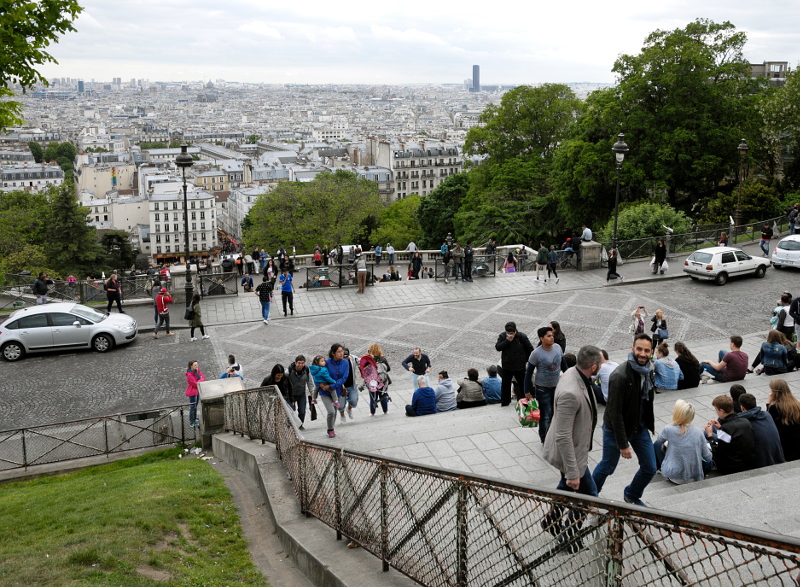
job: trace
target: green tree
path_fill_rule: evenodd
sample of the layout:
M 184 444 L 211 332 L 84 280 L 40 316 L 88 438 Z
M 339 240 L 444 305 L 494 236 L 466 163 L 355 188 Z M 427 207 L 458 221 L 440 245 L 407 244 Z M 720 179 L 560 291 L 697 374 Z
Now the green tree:
M 623 115 L 620 121 L 630 150 L 624 166 L 641 172 L 641 178 L 632 188 L 640 193 L 666 189 L 670 205 L 688 207 L 704 196 L 714 192 L 722 179 L 738 170 L 738 144 L 753 117 L 759 88 L 765 82 L 748 78 L 749 63 L 742 54 L 747 37 L 729 22 L 719 23 L 699 18 L 682 29 L 652 32 L 638 55 L 621 55 L 612 68 L 618 76 L 617 90 Z
M 257 134 L 252 134 L 247 137 L 247 141 L 246 139 L 247 144 L 254 144 L 258 142 L 259 139 L 260 141 L 261 136 Z
M 758 180 L 743 182 L 741 193 L 741 201 L 742 221 L 745 223 L 778 216 L 784 213 L 782 201 L 775 187 L 769 186 Z M 732 190 L 725 192 L 717 192 L 714 197 L 710 198 L 702 217 L 702 223 L 716 223 L 727 222 L 730 216 L 734 216 L 739 198 L 738 186 Z
M 561 84 L 546 84 L 537 87 L 520 86 L 504 94 L 499 105 L 489 105 L 478 118 L 482 125 L 471 128 L 467 134 L 464 149 L 467 154 L 486 155 L 496 163 L 515 158 L 551 157 L 569 126 L 580 111 L 581 104 L 569 87 Z
M 618 219 L 618 241 L 631 240 L 663 236 L 667 233 L 663 226 L 671 227 L 675 234 L 690 232 L 692 222 L 683 212 L 677 211 L 669 205 L 646 202 L 641 202 L 630 206 L 620 211 Z M 613 218 L 611 218 L 605 226 L 598 231 L 597 238 L 604 242 L 611 242 L 613 234 Z
M 9 87 L 19 83 L 24 92 L 39 82 L 47 85 L 47 81 L 36 68 L 45 63 L 58 63 L 47 50 L 51 43 L 57 42 L 62 33 L 76 30 L 72 24 L 82 10 L 77 0 L 5 0 L 0 11 L 0 38 L 3 49 L 0 53 L 0 98 L 15 96 Z M 0 130 L 23 123 L 21 103 L 13 100 L 0 100 Z
M 381 212 L 378 226 L 372 234 L 370 244 L 385 247 L 387 243 L 391 243 L 398 250 L 403 250 L 409 242 L 422 242 L 423 232 L 415 217 L 415 213 L 421 201 L 421 195 L 411 195 L 392 203 Z
M 322 173 L 309 183 L 289 182 L 279 183 L 274 190 L 258 197 L 246 220 L 247 227 L 244 234 L 244 240 L 247 250 L 254 247 L 276 249 L 281 246 L 295 246 L 299 252 L 311 252 L 316 244 L 345 244 L 360 228 L 363 222 L 370 216 L 378 216 L 383 206 L 376 183 L 342 170 L 331 173 Z
M 41 163 L 43 159 L 43 150 L 40 144 L 34 141 L 30 141 L 28 144 L 30 151 L 33 156 L 36 163 Z
M 136 259 L 136 253 L 134 252 L 129 239 L 130 235 L 128 232 L 120 230 L 109 230 L 104 232 L 101 238 L 101 245 L 106 253 L 106 258 L 105 263 L 111 269 L 115 269 L 128 270 L 134 263 Z
M 761 172 L 771 177 L 782 167 L 790 189 L 800 189 L 800 75 L 795 71 L 787 74 L 786 83 L 781 87 L 770 93 L 765 93 L 758 105 L 758 110 L 761 116 L 760 135 L 760 143 L 764 145 L 766 165 Z
M 60 186 L 48 188 L 47 195 L 50 212 L 47 216 L 48 232 L 42 243 L 54 267 L 59 271 L 86 275 L 95 272 L 104 258 L 103 249 L 98 245 L 96 229 L 87 223 L 88 208 L 79 206 L 71 183 L 66 182 Z
M 455 232 L 454 217 L 460 207 L 469 187 L 469 178 L 467 174 L 459 173 L 448 177 L 427 196 L 423 196 L 415 212 L 415 219 L 422 231 L 423 235 L 419 244 L 422 248 L 438 248 L 450 232 L 454 238 L 460 238 Z

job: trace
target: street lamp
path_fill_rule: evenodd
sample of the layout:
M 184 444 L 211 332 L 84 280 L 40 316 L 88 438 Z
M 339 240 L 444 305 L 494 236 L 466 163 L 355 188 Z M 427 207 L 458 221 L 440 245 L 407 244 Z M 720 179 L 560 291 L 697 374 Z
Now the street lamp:
M 621 132 L 618 136 L 618 140 L 612 147 L 612 151 L 615 155 L 616 159 L 616 168 L 617 172 L 616 177 L 616 189 L 614 215 L 614 220 L 612 242 L 612 251 L 616 250 L 617 244 L 618 207 L 619 203 L 620 181 L 620 174 L 625 154 L 630 150 L 624 140 L 624 134 Z
M 741 210 L 741 203 L 742 185 L 744 178 L 744 162 L 749 148 L 744 137 L 737 148 L 740 156 L 740 167 L 738 192 L 736 210 L 736 225 L 740 227 L 742 223 Z
M 185 280 L 185 285 L 186 307 L 190 307 L 193 294 L 193 285 L 191 279 L 191 270 L 189 260 L 189 231 L 187 193 L 186 169 L 193 165 L 193 157 L 187 153 L 188 147 L 185 143 L 181 147 L 181 153 L 177 156 L 175 164 L 182 169 L 183 189 L 184 232 L 185 258 L 186 269 Z

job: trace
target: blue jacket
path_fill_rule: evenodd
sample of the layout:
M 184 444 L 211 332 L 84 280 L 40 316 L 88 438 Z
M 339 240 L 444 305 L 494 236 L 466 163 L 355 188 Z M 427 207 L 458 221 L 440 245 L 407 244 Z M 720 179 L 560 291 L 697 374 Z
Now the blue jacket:
M 332 358 L 328 358 L 326 361 L 327 369 L 330 376 L 336 382 L 332 385 L 336 388 L 339 395 L 345 395 L 344 386 L 350 373 L 350 363 L 348 359 L 336 360 Z
M 498 377 L 486 377 L 481 381 L 485 398 L 488 404 L 501 403 L 501 379 Z
M 786 372 L 788 364 L 788 353 L 786 348 L 782 344 L 763 342 L 760 349 L 761 363 L 766 367 L 770 367 L 783 372 Z
M 749 410 L 740 413 L 737 417 L 749 420 L 752 427 L 755 444 L 755 460 L 754 467 L 758 468 L 783 463 L 785 460 L 780 439 L 779 433 L 772 417 L 757 406 Z
M 331 377 L 327 367 L 322 367 L 313 364 L 308 366 L 316 387 L 319 388 L 320 384 L 327 384 L 333 386 L 337 382 Z M 319 389 L 319 393 L 322 395 L 331 396 L 330 392 Z
M 669 357 L 665 357 L 654 361 L 655 379 L 655 384 L 657 388 L 672 390 L 678 389 L 678 381 L 684 378 L 683 372 L 675 361 Z
M 437 412 L 435 390 L 429 387 L 421 387 L 414 391 L 412 402 L 412 407 L 418 416 L 433 414 Z

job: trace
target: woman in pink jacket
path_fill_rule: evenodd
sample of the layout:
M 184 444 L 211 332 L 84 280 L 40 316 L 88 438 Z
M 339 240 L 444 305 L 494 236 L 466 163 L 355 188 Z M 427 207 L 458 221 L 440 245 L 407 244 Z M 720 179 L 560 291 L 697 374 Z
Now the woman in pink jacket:
M 186 373 L 187 387 L 185 394 L 189 399 L 190 405 L 190 411 L 189 416 L 190 422 L 190 426 L 195 427 L 199 427 L 199 421 L 197 417 L 197 407 L 199 399 L 198 383 L 207 380 L 199 368 L 198 361 L 189 361 Z

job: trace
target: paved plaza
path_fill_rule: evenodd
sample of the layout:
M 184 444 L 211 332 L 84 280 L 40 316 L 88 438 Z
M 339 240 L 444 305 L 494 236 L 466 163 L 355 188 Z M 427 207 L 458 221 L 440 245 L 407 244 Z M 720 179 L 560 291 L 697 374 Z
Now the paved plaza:
M 326 354 L 332 342 L 342 343 L 359 357 L 373 341 L 380 343 L 391 363 L 393 382 L 389 415 L 371 417 L 363 393 L 354 420 L 336 426 L 337 438 L 326 439 L 324 417 L 305 425 L 306 439 L 439 467 L 551 488 L 559 481 L 556 471 L 542 460 L 537 430 L 520 428 L 512 407 L 491 406 L 413 419 L 405 418 L 403 408 L 411 397 L 410 379 L 399 364 L 418 345 L 431 356 L 434 372 L 445 368 L 455 381 L 465 377 L 467 368 L 476 366 L 484 377 L 486 365 L 500 362 L 493 344 L 506 321 L 515 320 L 520 330 L 534 337 L 537 327 L 557 319 L 567 337 L 567 351 L 575 352 L 585 343 L 607 349 L 613 360 L 624 361 L 632 339 L 628 332 L 631 310 L 638 305 L 664 310 L 673 343 L 682 339 L 701 361 L 716 357 L 717 350 L 727 347 L 727 337 L 737 332 L 745 337 L 744 351 L 753 358 L 764 338 L 771 309 L 782 291 L 797 285 L 797 272 L 769 270 L 765 279 L 739 278 L 722 287 L 683 278 L 677 258 L 666 276 L 652 276 L 646 263 L 626 263 L 620 270 L 626 283 L 603 287 L 605 271 L 563 272 L 559 283 L 537 281 L 533 272 L 478 279 L 473 283 L 449 284 L 428 280 L 376 285 L 361 297 L 352 290 L 300 291 L 295 297 L 296 315 L 283 318 L 279 301 L 273 304 L 271 324 L 264 326 L 255 294 L 203 300 L 203 315 L 211 339 L 190 343 L 187 328 L 178 328 L 176 337 L 152 339 L 152 307 L 132 305 L 126 309 L 139 320 L 143 332 L 135 343 L 105 355 L 82 353 L 38 355 L 4 367 L 5 376 L 0 384 L 0 430 L 180 403 L 183 399 L 185 364 L 195 358 L 209 377 L 218 377 L 230 352 L 244 365 L 247 386 L 256 387 L 276 362 L 286 366 L 298 355 Z M 739 515 L 742 500 L 751 500 L 759 515 L 747 517 L 751 527 L 800 536 L 800 520 L 790 504 L 796 489 L 800 468 L 788 464 L 748 476 L 745 483 L 724 477 L 678 488 L 657 477 L 643 496 L 652 506 L 729 522 L 745 522 Z M 680 397 L 696 404 L 698 425 L 712 416 L 711 399 L 729 389 L 723 384 L 706 384 L 692 390 L 660 394 L 656 401 L 657 431 L 671 422 L 672 404 Z M 603 498 L 622 500 L 622 490 L 635 473 L 636 461 L 622 463 L 603 489 Z M 745 385 L 763 407 L 766 402 L 768 377 L 748 375 Z M 593 467 L 600 457 L 601 435 L 598 428 L 589 464 Z M 796 393 L 800 388 L 800 374 L 786 376 Z M 185 326 L 176 307 L 175 323 Z

